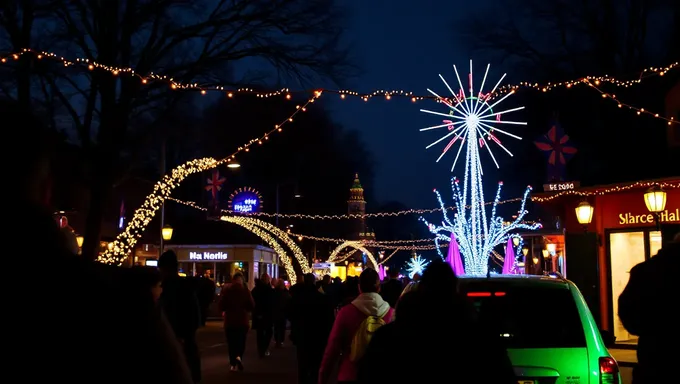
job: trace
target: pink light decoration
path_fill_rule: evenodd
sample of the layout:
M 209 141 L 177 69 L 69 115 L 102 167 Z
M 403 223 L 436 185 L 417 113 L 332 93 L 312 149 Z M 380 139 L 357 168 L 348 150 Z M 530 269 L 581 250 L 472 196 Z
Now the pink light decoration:
M 465 274 L 464 267 L 462 261 L 458 243 L 455 237 L 454 233 L 451 233 L 451 237 L 448 249 L 447 259 L 446 260 L 451 266 L 454 272 L 458 276 Z
M 379 265 L 379 270 L 378 270 L 380 281 L 384 280 L 386 275 L 385 271 L 385 267 L 383 265 Z
M 509 237 L 508 240 L 505 251 L 504 262 L 503 267 L 502 274 L 514 274 L 515 255 L 513 247 L 512 237 Z

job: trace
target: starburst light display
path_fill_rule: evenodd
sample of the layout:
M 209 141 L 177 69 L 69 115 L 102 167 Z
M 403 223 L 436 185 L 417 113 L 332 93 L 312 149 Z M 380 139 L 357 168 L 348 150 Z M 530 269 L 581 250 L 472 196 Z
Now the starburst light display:
M 441 160 L 447 152 L 459 142 L 459 146 L 451 169 L 452 173 L 458 162 L 462 149 L 466 148 L 464 177 L 461 190 L 458 179 L 452 178 L 452 184 L 457 211 L 452 221 L 444 208 L 444 219 L 441 226 L 436 226 L 424 220 L 431 232 L 436 235 L 435 240 L 437 244 L 440 240 L 449 241 L 453 232 L 464 260 L 466 274 L 475 275 L 486 275 L 488 271 L 488 260 L 495 246 L 507 241 L 511 231 L 518 229 L 536 230 L 541 224 L 524 224 L 523 219 L 527 212 L 525 207 L 531 188 L 527 188 L 524 194 L 520 209 L 514 221 L 508 223 L 495 215 L 503 183 L 499 183 L 490 217 L 487 216 L 483 190 L 483 172 L 479 151 L 484 147 L 498 169 L 499 165 L 491 146 L 498 147 L 511 156 L 514 156 L 496 135 L 522 140 L 519 136 L 497 127 L 501 125 L 526 125 L 526 122 L 502 120 L 502 115 L 524 109 L 523 106 L 500 111 L 493 109 L 515 92 L 510 92 L 498 100 L 492 101 L 491 96 L 504 78 L 505 73 L 488 94 L 483 92 L 490 66 L 487 66 L 479 91 L 475 92 L 473 82 L 472 60 L 470 63 L 467 92 L 464 88 L 455 64 L 453 67 L 460 90 L 456 93 L 440 73 L 439 77 L 451 94 L 453 98 L 445 98 L 428 89 L 440 103 L 448 107 L 447 113 L 438 112 L 422 109 L 421 111 L 429 114 L 446 117 L 441 124 L 420 129 L 424 131 L 447 129 L 447 133 L 426 147 L 428 149 L 448 139 L 449 140 L 436 162 Z M 445 207 L 440 194 L 435 190 L 441 208 Z M 444 257 L 439 249 L 440 256 Z
M 415 274 L 422 274 L 429 263 L 429 261 L 425 260 L 420 255 L 416 255 L 418 256 L 413 257 L 407 261 L 406 265 L 406 269 L 409 277 L 411 280 Z

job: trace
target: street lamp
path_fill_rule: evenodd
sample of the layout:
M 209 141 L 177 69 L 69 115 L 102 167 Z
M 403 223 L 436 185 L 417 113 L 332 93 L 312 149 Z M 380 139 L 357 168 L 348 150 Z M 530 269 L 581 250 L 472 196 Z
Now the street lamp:
M 170 241 L 172 237 L 174 229 L 169 225 L 165 225 L 162 229 L 162 236 L 163 240 L 168 241 Z
M 520 239 L 520 238 L 516 236 L 512 238 L 513 245 L 516 247 L 519 245 Z
M 583 228 L 587 231 L 588 226 L 592 221 L 593 213 L 595 208 L 587 202 L 589 201 L 584 200 L 575 208 L 575 212 L 579 223 L 585 227 Z
M 657 231 L 659 228 L 659 223 L 660 213 L 664 211 L 666 204 L 666 193 L 659 185 L 655 185 L 649 189 L 645 192 L 644 197 L 645 203 L 648 211 L 654 214 Z
M 76 238 L 77 244 L 79 248 L 82 248 L 84 241 L 84 237 L 81 235 L 77 235 Z

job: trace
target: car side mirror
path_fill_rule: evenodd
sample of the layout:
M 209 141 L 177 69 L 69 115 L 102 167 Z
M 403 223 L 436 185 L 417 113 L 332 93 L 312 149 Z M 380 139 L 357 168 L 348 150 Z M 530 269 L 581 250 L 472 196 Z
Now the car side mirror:
M 601 337 L 604 343 L 607 348 L 613 347 L 615 345 L 615 341 L 616 339 L 612 332 L 607 330 L 601 329 L 600 330 Z

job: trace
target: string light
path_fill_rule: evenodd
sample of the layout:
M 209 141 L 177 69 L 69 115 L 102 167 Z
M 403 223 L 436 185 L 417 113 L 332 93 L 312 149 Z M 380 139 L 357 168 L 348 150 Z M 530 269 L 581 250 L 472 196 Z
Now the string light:
M 613 193 L 623 192 L 634 189 L 643 189 L 658 185 L 662 188 L 667 189 L 675 189 L 680 188 L 680 182 L 676 181 L 664 182 L 647 181 L 643 182 L 636 182 L 623 185 L 619 185 L 595 189 L 593 190 L 572 190 L 562 191 L 546 196 L 533 196 L 531 200 L 539 203 L 546 202 L 565 196 L 573 195 L 582 197 L 595 196 L 600 196 Z
M 190 90 L 197 91 L 204 95 L 210 92 L 220 92 L 231 98 L 240 94 L 253 95 L 260 98 L 266 98 L 280 96 L 290 100 L 295 93 L 325 92 L 339 95 L 340 99 L 345 99 L 349 96 L 361 98 L 364 102 L 374 98 L 389 100 L 396 97 L 407 98 L 414 102 L 427 99 L 437 100 L 437 96 L 429 95 L 417 95 L 413 92 L 404 90 L 390 90 L 380 89 L 367 93 L 344 89 L 342 90 L 323 89 L 292 91 L 286 87 L 276 90 L 260 91 L 250 88 L 229 89 L 229 87 L 221 85 L 213 86 L 202 86 L 197 83 L 181 83 L 169 76 L 154 73 L 144 74 L 137 73 L 133 68 L 111 66 L 92 61 L 86 58 L 67 59 L 54 53 L 34 50 L 26 48 L 18 52 L 0 55 L 0 62 L 4 63 L 19 59 L 23 55 L 31 54 L 38 59 L 51 59 L 59 61 L 65 66 L 81 66 L 91 70 L 101 70 L 109 72 L 114 76 L 125 75 L 138 77 L 143 85 L 153 81 L 167 83 L 169 88 L 173 90 Z M 491 99 L 521 89 L 529 88 L 542 92 L 546 92 L 561 88 L 573 88 L 574 86 L 592 83 L 596 85 L 606 83 L 625 88 L 635 85 L 652 76 L 663 76 L 668 72 L 678 67 L 680 62 L 674 62 L 665 66 L 659 67 L 650 67 L 641 71 L 636 79 L 620 80 L 608 75 L 600 76 L 587 76 L 560 82 L 550 82 L 543 84 L 532 82 L 522 82 L 515 84 L 498 87 L 490 96 Z
M 246 216 L 222 216 L 221 220 L 237 224 L 243 223 L 247 223 L 250 225 L 254 225 L 265 230 L 270 232 L 280 240 L 284 242 L 287 247 L 292 251 L 294 256 L 299 264 L 303 273 L 311 273 L 312 269 L 309 264 L 307 259 L 298 245 L 292 240 L 290 235 L 274 225 L 258 219 Z
M 270 233 L 257 226 L 246 221 L 229 221 L 246 229 L 262 239 L 264 241 L 278 254 L 288 276 L 291 281 L 297 281 L 297 277 L 291 261 L 286 252 Z
M 667 118 L 659 114 L 648 111 L 643 108 L 638 108 L 629 104 L 623 102 L 618 99 L 615 94 L 606 93 L 592 83 L 588 83 L 592 88 L 601 94 L 602 98 L 610 100 L 616 102 L 619 108 L 624 108 L 635 111 L 637 115 L 646 115 L 666 121 L 668 125 L 676 124 L 680 124 L 673 116 Z
M 165 200 L 169 198 L 172 191 L 187 177 L 193 174 L 203 172 L 233 161 L 238 153 L 249 151 L 251 146 L 268 139 L 272 134 L 281 132 L 284 125 L 293 122 L 295 116 L 299 113 L 306 110 L 307 106 L 315 101 L 322 93 L 317 93 L 301 107 L 296 107 L 295 111 L 285 120 L 266 133 L 237 148 L 235 152 L 229 156 L 220 160 L 213 158 L 202 158 L 189 161 L 173 169 L 154 185 L 153 192 L 147 196 L 142 206 L 135 211 L 125 230 L 118 235 L 111 248 L 99 256 L 98 260 L 104 263 L 121 265 L 133 249 L 137 241 Z

